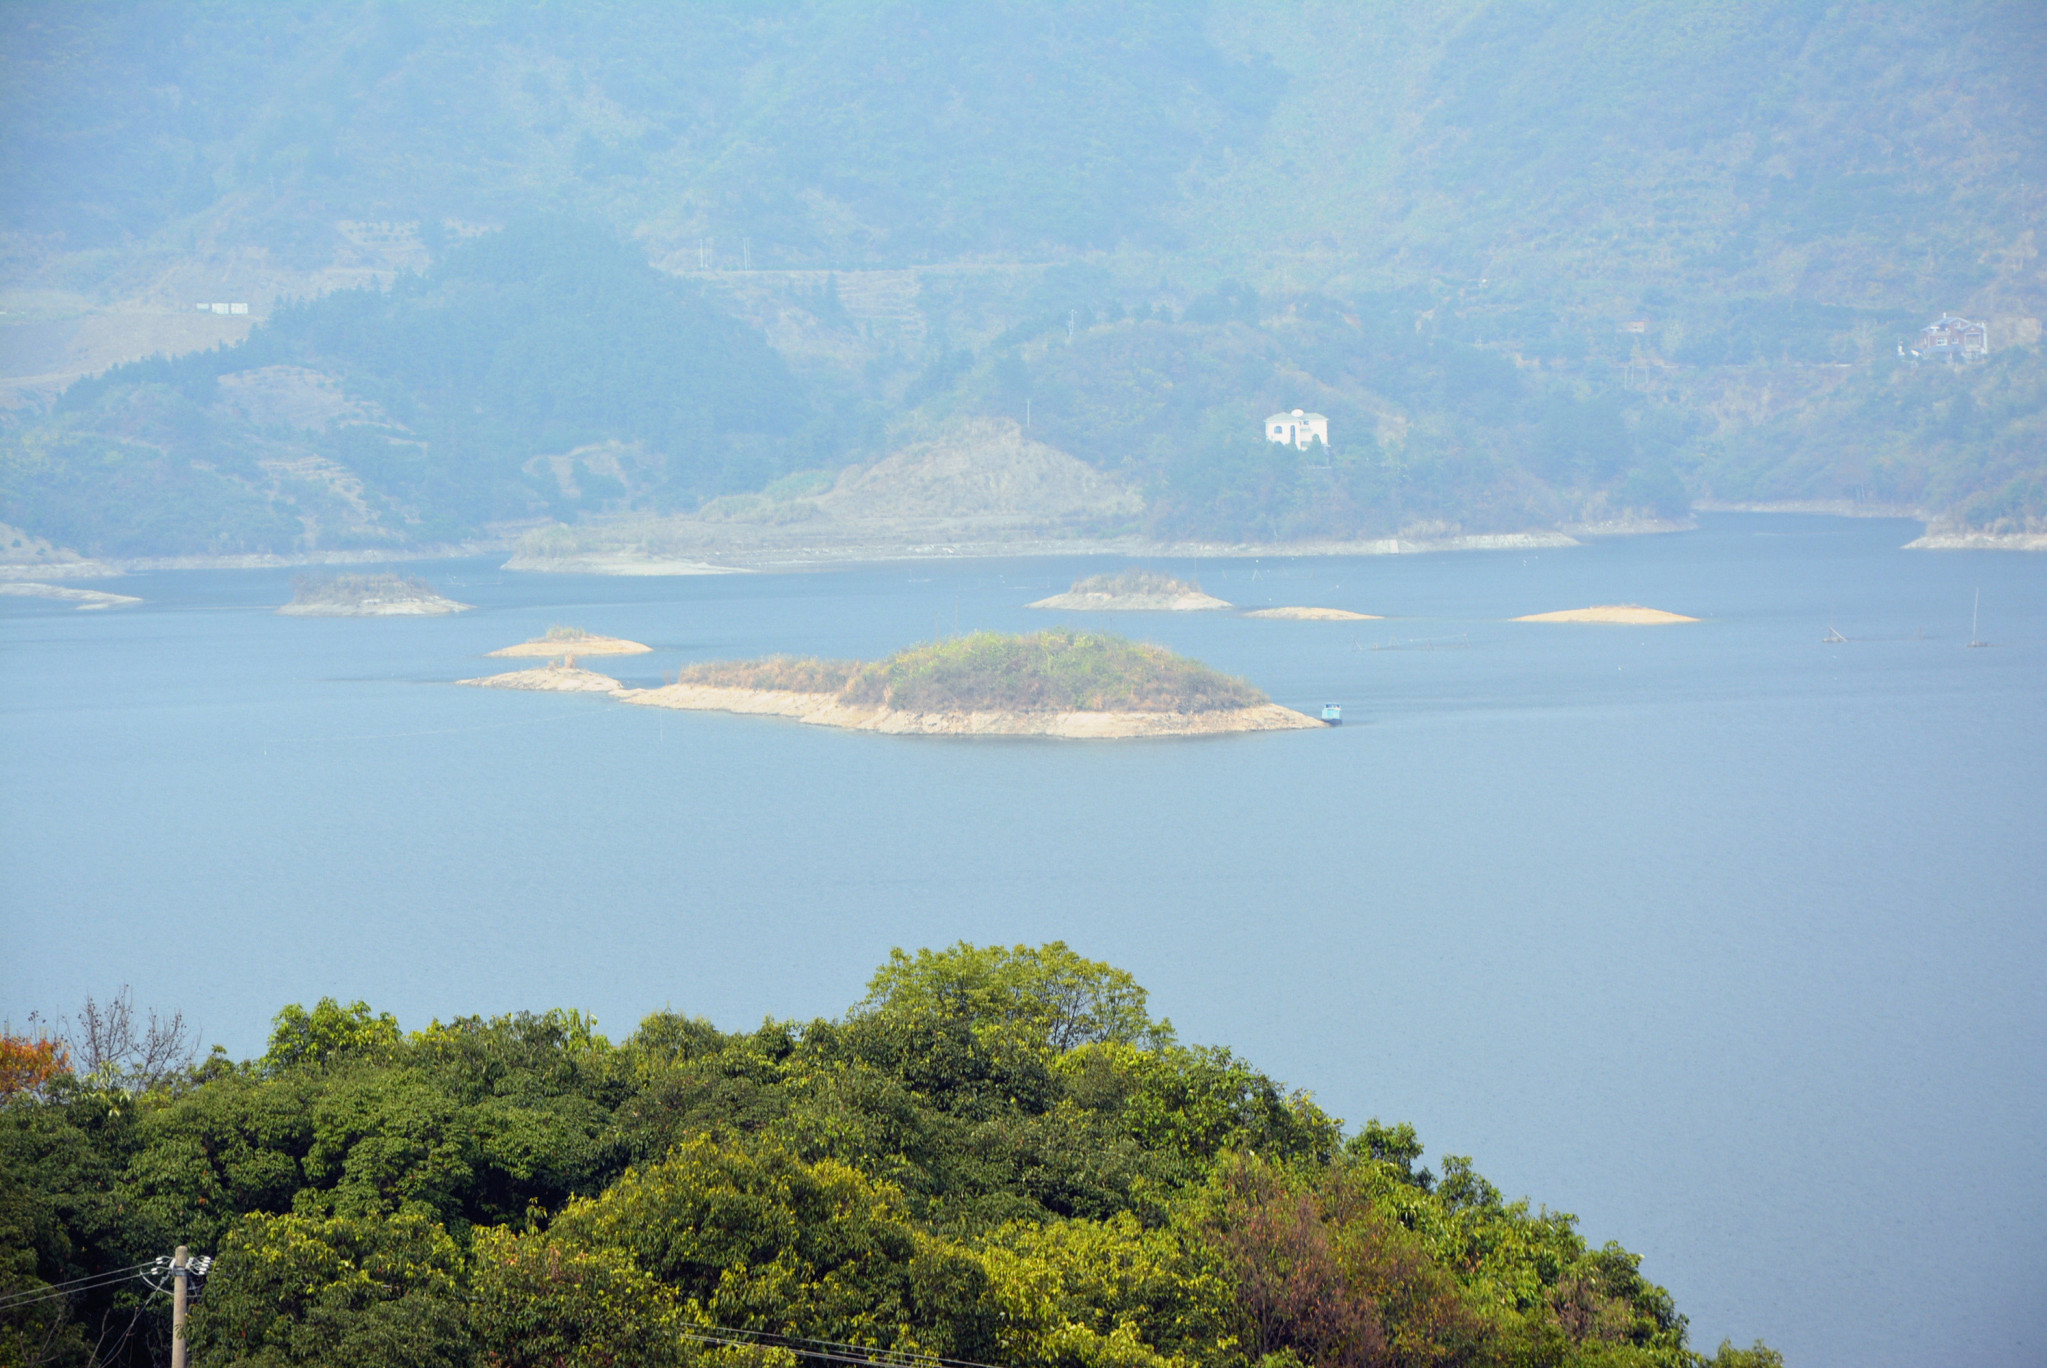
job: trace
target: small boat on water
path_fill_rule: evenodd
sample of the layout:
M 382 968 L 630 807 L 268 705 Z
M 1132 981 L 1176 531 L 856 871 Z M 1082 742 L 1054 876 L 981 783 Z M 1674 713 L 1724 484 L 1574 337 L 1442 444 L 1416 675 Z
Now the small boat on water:
M 1326 724 L 1332 726 L 1340 726 L 1342 722 L 1342 709 L 1340 705 L 1332 703 L 1324 704 L 1321 714 L 1321 719 Z
M 1966 644 L 1971 648 L 1984 648 L 1992 645 L 1988 641 L 1981 639 L 1979 630 L 1980 608 L 1980 587 L 1975 592 L 1974 605 L 1972 609 L 1972 622 L 1970 639 Z

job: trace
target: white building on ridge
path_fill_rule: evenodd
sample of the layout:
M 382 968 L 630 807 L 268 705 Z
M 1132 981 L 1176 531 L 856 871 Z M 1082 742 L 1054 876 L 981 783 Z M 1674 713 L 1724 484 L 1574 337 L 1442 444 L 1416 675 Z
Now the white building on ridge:
M 1318 413 L 1309 413 L 1297 408 L 1288 413 L 1274 414 L 1265 421 L 1265 432 L 1270 442 L 1289 442 L 1305 450 L 1312 440 L 1320 440 L 1326 449 L 1328 445 L 1328 426 L 1326 417 Z

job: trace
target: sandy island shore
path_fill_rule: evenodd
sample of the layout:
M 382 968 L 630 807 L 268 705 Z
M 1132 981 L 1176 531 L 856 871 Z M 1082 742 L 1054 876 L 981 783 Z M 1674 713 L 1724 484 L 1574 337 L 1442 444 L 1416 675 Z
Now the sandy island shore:
M 1904 549 L 1945 550 L 1987 550 L 2047 552 L 2047 533 L 1945 532 L 1927 533 L 1905 544 Z
M 98 610 L 143 602 L 139 597 L 26 581 L 0 581 L 0 594 L 27 597 L 35 597 L 70 602 L 79 610 Z
M 1201 592 L 1174 594 L 1119 594 L 1069 591 L 1029 603 L 1028 608 L 1070 611 L 1191 611 L 1224 610 L 1233 607 L 1230 603 Z
M 641 654 L 650 652 L 652 648 L 640 643 L 608 636 L 588 635 L 575 638 L 539 638 L 488 653 L 488 658 L 550 658 L 568 656 L 593 656 Z
M 455 681 L 461 685 L 535 691 L 584 692 L 615 694 L 622 692 L 622 687 L 617 680 L 605 675 L 571 666 L 550 665 L 541 667 Z
M 785 717 L 804 723 L 891 734 L 1039 736 L 1086 739 L 1200 735 L 1324 727 L 1322 722 L 1276 704 L 1194 713 L 1077 711 L 1035 713 L 1007 711 L 956 713 L 921 713 L 845 703 L 838 695 L 683 684 L 621 693 L 624 702 L 650 706 Z
M 1575 622 L 1632 625 L 1652 625 L 1697 622 L 1696 618 L 1636 605 L 1602 605 L 1588 608 L 1527 615 L 1510 620 L 1518 622 Z
M 1250 618 L 1310 621 L 1337 621 L 1382 620 L 1381 615 L 1364 614 L 1347 610 L 1308 606 L 1287 606 L 1248 611 L 1243 616 Z

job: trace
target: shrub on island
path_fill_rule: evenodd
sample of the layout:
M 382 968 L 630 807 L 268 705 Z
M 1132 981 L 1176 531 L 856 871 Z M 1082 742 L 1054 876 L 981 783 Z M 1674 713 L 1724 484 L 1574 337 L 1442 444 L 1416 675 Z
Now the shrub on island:
M 1099 594 L 1119 597 L 1138 596 L 1166 596 L 1197 595 L 1205 593 L 1197 581 L 1181 579 L 1158 572 L 1133 567 L 1114 574 L 1098 574 L 1077 579 L 1067 592 L 1074 594 Z
M 294 604 L 352 606 L 367 599 L 388 600 L 430 598 L 440 597 L 430 584 L 418 577 L 393 574 L 367 575 L 345 574 L 332 576 L 294 576 Z
M 288 615 L 330 616 L 431 615 L 463 611 L 470 606 L 443 597 L 421 578 L 386 573 L 373 575 L 346 574 L 326 577 L 297 576 L 293 579 L 294 598 L 278 612 Z
M 848 702 L 925 713 L 993 711 L 1034 712 L 1158 712 L 1197 713 L 1254 707 L 1270 701 L 1252 685 L 1160 647 L 1105 633 L 1089 633 L 1060 628 L 1019 636 L 985 632 L 910 648 L 861 668 L 843 691 Z
M 683 668 L 676 682 L 684 685 L 831 695 L 849 704 L 920 713 L 1018 712 L 1144 712 L 1199 713 L 1254 707 L 1270 702 L 1265 694 L 1245 682 L 1162 648 L 1113 635 L 1060 628 L 1020 636 L 986 632 L 910 647 L 873 662 L 778 656 L 756 661 L 709 662 Z
M 855 672 L 862 668 L 863 662 L 777 655 L 762 659 L 704 662 L 684 667 L 678 675 L 677 684 L 765 691 L 836 695 L 844 689 Z

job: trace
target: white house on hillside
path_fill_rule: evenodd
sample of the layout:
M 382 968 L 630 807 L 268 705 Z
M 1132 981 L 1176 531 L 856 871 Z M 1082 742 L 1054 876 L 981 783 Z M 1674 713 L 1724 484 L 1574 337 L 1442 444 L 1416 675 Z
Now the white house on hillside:
M 1935 359 L 1949 361 L 1981 360 L 1988 354 L 1987 327 L 1982 323 L 1945 313 L 1921 332 L 1921 354 Z
M 1324 446 L 1328 447 L 1328 425 L 1325 415 L 1295 409 L 1288 413 L 1274 414 L 1265 421 L 1265 429 L 1269 442 L 1291 442 L 1301 449 L 1306 449 L 1312 440 L 1320 440 Z

